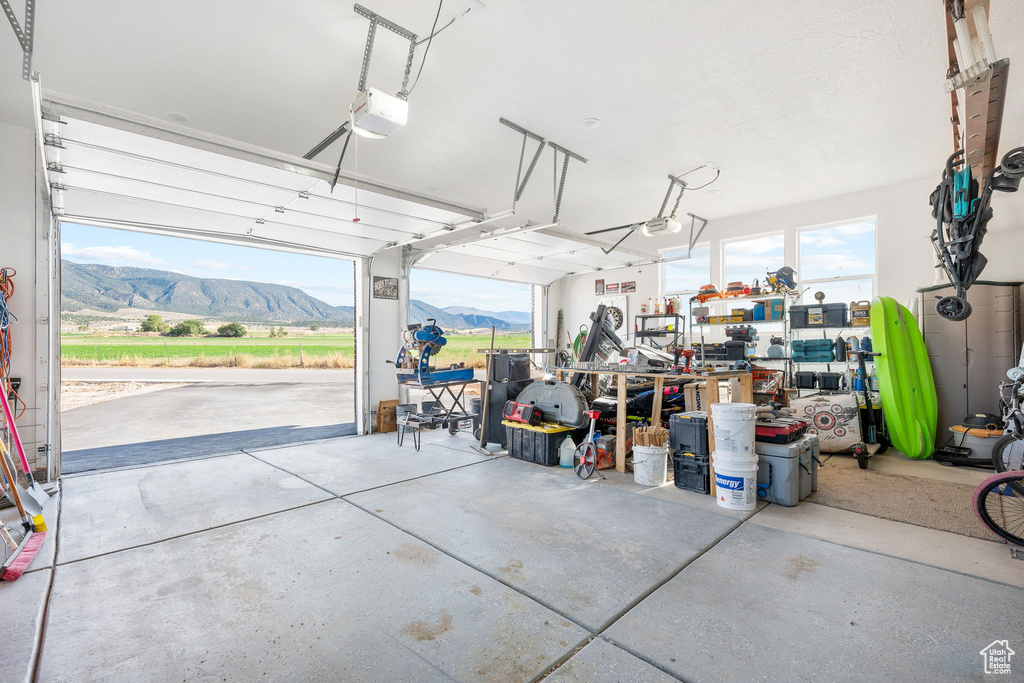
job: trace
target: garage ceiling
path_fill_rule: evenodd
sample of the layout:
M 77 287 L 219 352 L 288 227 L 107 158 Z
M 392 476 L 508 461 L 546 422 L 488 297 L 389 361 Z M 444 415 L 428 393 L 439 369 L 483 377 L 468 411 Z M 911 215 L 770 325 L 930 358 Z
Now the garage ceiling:
M 559 229 L 578 233 L 648 218 L 658 209 L 667 176 L 710 160 L 724 168 L 718 183 L 685 199 L 682 209 L 715 219 L 934 175 L 949 152 L 948 100 L 942 81 L 946 66 L 941 2 L 766 0 L 758 2 L 571 0 L 555 3 L 540 0 L 445 0 L 441 21 L 472 8 L 434 40 L 423 74 L 410 99 L 410 125 L 387 140 L 360 142 L 357 156 L 350 148 L 345 167 L 421 194 L 500 211 L 510 206 L 521 139 L 496 121 L 506 117 L 589 158 L 589 163 L 570 166 Z M 188 114 L 195 129 L 299 156 L 339 124 L 355 92 L 368 24 L 345 2 L 326 0 L 139 3 L 38 0 L 35 63 L 47 88 L 158 118 L 172 111 Z M 30 126 L 30 103 L 15 40 L 0 36 L 0 119 Z M 994 0 L 991 21 L 999 54 L 1024 65 L 1024 3 Z M 550 154 L 546 152 L 512 222 L 551 220 L 554 176 Z M 408 43 L 379 31 L 368 83 L 397 92 Z M 368 7 L 424 36 L 428 33 L 437 5 L 396 0 L 363 0 Z M 1024 89 L 1010 87 L 1004 117 L 1003 147 L 1024 141 Z M 590 116 L 602 120 L 602 127 L 588 131 L 579 124 Z M 333 166 L 339 151 L 335 145 L 320 160 Z M 464 256 L 471 264 L 483 254 L 467 247 Z M 555 247 L 534 234 L 521 240 Z

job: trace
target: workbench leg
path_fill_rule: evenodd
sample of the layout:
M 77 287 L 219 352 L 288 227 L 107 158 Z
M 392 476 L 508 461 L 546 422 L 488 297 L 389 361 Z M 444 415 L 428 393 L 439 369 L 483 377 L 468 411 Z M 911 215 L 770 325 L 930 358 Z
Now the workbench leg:
M 590 393 L 589 400 L 591 404 L 600 397 L 600 374 L 590 374 Z
M 626 398 L 626 374 L 618 374 L 617 379 L 616 447 L 616 471 L 622 473 L 626 472 Z
M 664 378 L 659 376 L 654 379 L 654 390 L 651 417 L 651 427 L 657 427 L 661 425 L 661 420 L 662 400 L 664 389 Z
M 720 402 L 720 391 L 718 378 L 708 376 L 706 383 L 707 400 L 708 404 L 706 408 L 708 415 L 708 439 L 709 451 L 713 456 L 716 446 L 714 434 L 713 421 L 711 415 L 711 404 Z M 716 498 L 716 490 L 712 458 L 709 458 L 709 462 L 710 494 Z
M 564 381 L 564 372 L 561 370 L 556 370 L 555 375 L 556 380 L 559 381 Z
M 732 402 L 747 403 L 754 404 L 754 399 L 752 385 L 752 374 L 749 373 L 739 376 L 740 392 L 740 397 L 732 397 Z

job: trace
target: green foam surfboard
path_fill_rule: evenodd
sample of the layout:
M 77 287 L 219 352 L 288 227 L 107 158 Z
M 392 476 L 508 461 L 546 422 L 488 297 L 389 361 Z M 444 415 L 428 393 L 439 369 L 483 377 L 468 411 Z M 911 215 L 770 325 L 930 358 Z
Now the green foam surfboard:
M 872 350 L 879 354 L 875 359 L 881 399 L 890 438 L 895 448 L 911 458 L 923 459 L 932 456 L 937 422 L 937 398 L 930 362 L 917 322 L 909 310 L 889 297 L 875 297 L 870 308 Z

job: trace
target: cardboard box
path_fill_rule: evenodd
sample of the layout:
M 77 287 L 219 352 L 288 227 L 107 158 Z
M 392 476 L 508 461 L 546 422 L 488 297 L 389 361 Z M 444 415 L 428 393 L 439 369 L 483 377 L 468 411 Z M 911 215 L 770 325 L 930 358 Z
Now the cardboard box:
M 381 433 L 389 433 L 397 431 L 397 410 L 398 400 L 386 400 L 380 401 L 377 413 L 377 431 Z
M 709 405 L 707 391 L 705 382 L 691 382 L 683 386 L 684 398 L 684 410 L 688 412 L 695 411 L 709 411 Z M 719 380 L 719 402 L 726 402 L 730 400 L 730 396 L 740 396 L 740 386 L 739 378 L 724 378 Z

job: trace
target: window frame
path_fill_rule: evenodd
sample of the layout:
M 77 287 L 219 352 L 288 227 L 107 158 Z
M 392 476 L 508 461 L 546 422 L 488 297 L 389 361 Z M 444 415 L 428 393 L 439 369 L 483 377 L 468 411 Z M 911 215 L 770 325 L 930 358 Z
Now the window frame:
M 721 240 L 719 251 L 719 270 L 722 282 L 720 287 L 724 290 L 730 280 L 727 270 L 726 263 L 726 251 L 727 245 L 735 243 L 773 237 L 782 236 L 783 262 L 785 264 L 787 248 L 787 239 L 788 235 L 786 230 L 777 230 L 768 232 L 735 237 Z M 763 280 L 763 275 L 758 278 Z
M 871 279 L 871 297 L 875 298 L 878 288 L 878 223 L 877 214 L 821 224 L 801 227 L 795 230 L 795 245 L 797 268 L 797 282 L 802 293 L 805 284 L 809 286 L 816 284 Z M 874 245 L 873 254 L 874 266 L 872 272 L 868 273 L 864 272 L 847 275 L 842 275 L 826 278 L 803 278 L 801 274 L 802 270 L 802 260 L 801 237 L 804 232 L 840 227 L 865 222 L 871 222 L 874 227 Z
M 658 288 L 662 296 L 673 296 L 692 295 L 699 291 L 699 287 L 695 289 L 687 290 L 667 290 L 666 285 L 665 268 L 666 262 L 664 259 L 669 252 L 678 251 L 685 251 L 685 248 L 664 248 L 659 251 L 662 260 L 659 261 L 658 276 L 659 277 Z M 711 241 L 698 243 L 693 245 L 693 251 L 704 247 L 708 247 L 708 282 L 710 282 L 713 270 L 714 246 Z

